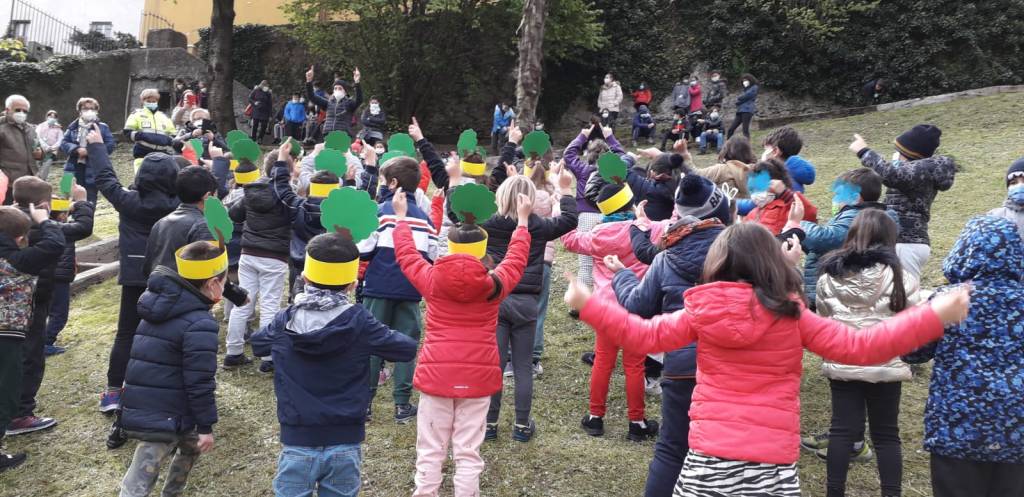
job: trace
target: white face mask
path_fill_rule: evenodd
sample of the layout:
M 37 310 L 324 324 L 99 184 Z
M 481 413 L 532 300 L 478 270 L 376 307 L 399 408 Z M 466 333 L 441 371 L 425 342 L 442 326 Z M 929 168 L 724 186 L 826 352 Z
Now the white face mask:
M 203 119 L 198 119 L 193 122 L 193 126 L 198 129 L 202 127 L 203 121 Z
M 292 101 L 294 103 L 298 103 L 301 101 L 297 98 L 293 98 Z
M 743 86 L 745 87 L 749 87 L 750 85 L 750 81 L 744 80 L 743 82 Z
M 370 107 L 370 112 L 375 115 L 379 113 L 380 111 L 380 106 L 376 104 L 371 104 Z
M 382 155 L 386 152 L 385 148 L 381 147 L 375 147 L 375 151 L 378 156 Z
M 51 125 L 53 125 L 57 124 L 58 121 L 56 117 L 48 117 L 47 119 L 47 123 Z
M 610 84 L 612 83 L 612 79 L 609 77 L 605 77 L 604 79 L 604 83 L 606 84 Z
M 717 112 L 712 112 L 710 115 L 710 119 L 712 119 L 713 120 L 718 118 L 719 117 L 719 113 Z
M 13 114 L 13 119 L 15 123 L 21 124 L 26 122 L 27 118 L 27 111 L 16 110 Z
M 698 83 L 697 82 L 696 80 L 692 80 L 691 82 L 690 80 L 690 86 L 694 86 Z
M 95 110 L 88 109 L 81 112 L 81 118 L 86 121 L 92 121 L 96 119 L 97 115 L 97 111 Z
M 269 86 L 263 86 L 262 85 L 261 90 L 265 92 L 269 92 L 270 89 Z
M 716 82 L 720 80 L 719 76 L 712 76 L 711 79 L 711 81 Z
M 345 92 L 342 90 L 335 90 L 333 93 L 333 97 L 337 100 L 341 100 L 345 96 Z
M 763 161 L 767 160 L 773 156 L 774 150 L 772 147 L 765 147 L 761 157 L 762 162 Z
M 764 207 L 768 203 L 775 199 L 775 194 L 770 192 L 765 191 L 751 194 L 751 199 L 759 208 Z
M 156 111 L 158 107 L 158 103 L 154 102 L 144 102 L 144 107 L 148 110 L 152 112 Z

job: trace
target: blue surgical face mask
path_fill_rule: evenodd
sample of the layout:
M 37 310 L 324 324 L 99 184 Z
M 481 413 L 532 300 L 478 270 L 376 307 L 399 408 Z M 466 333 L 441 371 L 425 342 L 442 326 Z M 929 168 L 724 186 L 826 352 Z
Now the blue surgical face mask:
M 1009 188 L 1007 197 L 1009 200 L 1017 205 L 1024 206 L 1024 184 L 1018 184 L 1012 186 Z
M 158 107 L 158 103 L 152 102 L 146 102 L 145 104 L 144 102 L 144 107 L 148 110 L 152 112 L 156 111 Z

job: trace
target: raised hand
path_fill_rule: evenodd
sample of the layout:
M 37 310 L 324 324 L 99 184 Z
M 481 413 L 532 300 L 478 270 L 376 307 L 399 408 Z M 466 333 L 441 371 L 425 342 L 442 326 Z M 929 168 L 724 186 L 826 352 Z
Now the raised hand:
M 570 170 L 566 168 L 562 168 L 558 176 L 558 185 L 564 195 L 574 195 L 571 189 L 574 178 L 573 174 Z
M 533 209 L 533 202 L 528 195 L 520 193 L 517 197 L 517 206 L 518 226 L 528 226 L 528 221 Z
M 627 269 L 624 265 L 616 255 L 608 255 L 603 258 L 603 262 L 606 268 L 613 272 L 616 272 Z
M 861 135 L 857 134 L 854 134 L 854 139 L 849 146 L 849 149 L 853 152 L 858 154 L 864 149 L 868 147 L 868 145 Z
M 392 202 L 392 206 L 396 216 L 400 221 L 406 217 L 408 210 L 408 202 L 405 193 L 401 187 L 399 187 L 395 190 Z
M 516 120 L 513 119 L 511 122 L 508 133 L 508 141 L 517 145 L 521 143 L 523 136 L 522 131 L 517 124 Z
M 568 283 L 568 287 L 564 297 L 564 301 L 570 309 L 578 311 L 582 309 L 591 296 L 591 292 L 586 286 L 580 283 L 571 273 L 567 272 L 563 274 Z
M 43 222 L 48 219 L 49 215 L 48 210 L 46 209 L 36 207 L 34 204 L 29 204 L 28 208 L 30 217 L 35 224 L 39 224 Z
M 309 83 L 313 82 L 315 75 L 314 68 L 315 67 L 311 65 L 309 69 L 305 74 L 306 82 Z
M 87 144 L 103 143 L 103 138 L 101 133 L 96 129 L 92 129 L 87 133 L 86 140 Z
M 789 211 L 788 220 L 791 222 L 799 223 L 800 221 L 804 219 L 805 213 L 805 207 L 800 199 L 796 198 L 792 203 Z
M 970 306 L 970 294 L 973 287 L 969 284 L 965 285 L 961 285 L 959 289 L 944 293 L 931 300 L 930 305 L 942 322 L 946 325 L 955 324 L 963 321 L 968 317 Z
M 353 73 L 353 80 L 354 84 L 356 84 L 360 83 L 361 75 L 360 71 L 359 71 L 358 67 L 355 67 Z
M 86 189 L 82 186 L 77 184 L 75 181 L 72 185 L 71 195 L 73 202 L 79 202 L 87 200 L 87 193 Z
M 513 164 L 505 163 L 504 166 L 505 167 L 507 176 L 510 177 L 510 178 L 519 174 L 518 168 L 514 165 Z
M 801 245 L 799 239 L 796 235 L 792 235 L 785 243 L 781 244 L 781 248 L 784 257 L 793 267 L 799 264 L 802 253 Z
M 636 219 L 633 224 L 643 231 L 650 231 L 651 222 L 646 213 L 645 208 L 647 204 L 647 200 L 643 200 L 635 206 L 634 210 Z
M 416 118 L 412 117 L 411 123 L 408 128 L 408 133 L 411 137 L 416 144 L 425 137 Z

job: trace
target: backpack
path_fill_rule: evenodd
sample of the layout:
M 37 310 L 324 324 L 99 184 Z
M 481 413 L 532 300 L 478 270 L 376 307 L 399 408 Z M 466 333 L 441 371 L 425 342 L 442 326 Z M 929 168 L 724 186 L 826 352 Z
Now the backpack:
M 21 272 L 16 269 L 5 259 L 0 259 L 0 336 L 11 335 L 22 339 L 29 329 L 33 315 L 33 298 L 37 280 L 36 276 Z

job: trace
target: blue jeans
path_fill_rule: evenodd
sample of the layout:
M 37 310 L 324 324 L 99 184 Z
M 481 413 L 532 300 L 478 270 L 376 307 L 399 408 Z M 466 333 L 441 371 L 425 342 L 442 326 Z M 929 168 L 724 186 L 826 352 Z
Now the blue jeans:
M 724 143 L 724 134 L 720 131 L 704 131 L 698 139 L 698 144 L 701 151 L 706 151 L 708 145 L 708 141 L 711 137 L 716 139 L 716 150 L 721 150 Z
M 689 448 L 688 443 L 689 421 L 688 413 L 694 388 L 696 384 L 696 379 L 664 379 L 662 383 L 662 419 L 653 459 L 650 464 L 644 497 L 672 497 L 673 489 L 678 479 Z
M 540 360 L 542 356 L 544 348 L 544 323 L 549 299 L 552 265 L 548 263 L 544 263 L 542 290 L 540 294 L 538 316 L 536 326 L 532 359 L 535 363 Z
M 46 330 L 46 344 L 50 346 L 54 344 L 58 335 L 66 325 L 69 315 L 70 293 L 70 283 L 66 282 L 55 282 L 52 295 L 52 302 L 48 318 Z
M 361 483 L 361 475 L 360 471 L 362 458 L 360 443 L 318 447 L 284 446 L 279 457 L 277 473 L 273 481 L 273 487 L 276 497 L 312 497 L 315 491 L 319 497 L 354 497 L 358 495 Z

